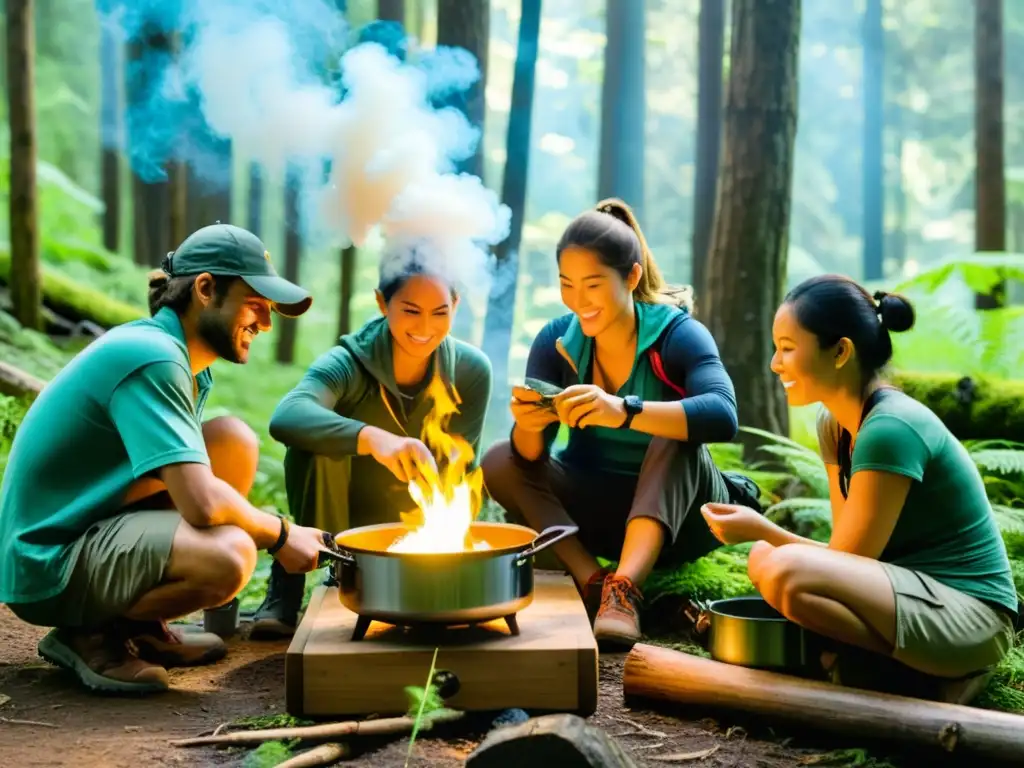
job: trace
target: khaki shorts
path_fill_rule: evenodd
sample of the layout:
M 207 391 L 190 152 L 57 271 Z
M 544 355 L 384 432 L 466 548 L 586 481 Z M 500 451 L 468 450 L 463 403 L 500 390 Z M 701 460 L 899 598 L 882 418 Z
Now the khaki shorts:
M 982 601 L 941 583 L 928 575 L 889 563 L 881 563 L 894 588 L 896 615 L 896 643 L 892 658 L 926 674 L 950 678 L 963 676 L 998 664 L 1013 645 L 1015 632 L 1012 619 L 1009 614 Z
M 160 584 L 170 556 L 174 537 L 182 518 L 175 510 L 146 511 L 125 512 L 91 526 L 76 543 L 77 558 L 66 588 L 54 597 L 34 603 L 8 605 L 22 621 L 45 627 L 72 627 L 93 626 L 122 615 L 144 595 Z

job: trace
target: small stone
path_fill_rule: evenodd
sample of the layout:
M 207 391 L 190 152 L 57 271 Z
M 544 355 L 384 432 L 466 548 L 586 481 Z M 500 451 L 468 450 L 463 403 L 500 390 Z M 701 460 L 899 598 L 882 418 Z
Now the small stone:
M 589 725 L 582 717 L 569 714 L 557 714 L 533 718 L 516 725 L 509 725 L 492 730 L 466 761 L 467 768 L 520 768 L 525 765 L 554 766 L 561 768 L 637 768 L 635 764 L 609 735 L 597 727 Z

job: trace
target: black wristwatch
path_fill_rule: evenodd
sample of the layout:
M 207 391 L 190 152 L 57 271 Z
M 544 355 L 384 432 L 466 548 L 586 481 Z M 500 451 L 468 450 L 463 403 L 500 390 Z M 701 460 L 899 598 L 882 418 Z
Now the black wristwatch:
M 643 411 L 644 403 L 637 395 L 627 395 L 623 400 L 626 416 L 624 422 L 620 425 L 619 429 L 629 429 L 635 416 Z

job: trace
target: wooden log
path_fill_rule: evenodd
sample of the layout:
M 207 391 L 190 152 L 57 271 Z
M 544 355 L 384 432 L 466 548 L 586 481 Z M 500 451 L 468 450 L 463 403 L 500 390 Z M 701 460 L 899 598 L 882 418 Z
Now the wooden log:
M 330 765 L 338 761 L 349 759 L 353 754 L 351 748 L 346 744 L 328 743 L 303 752 L 277 765 L 277 768 L 313 768 L 317 766 Z
M 1020 760 L 1024 753 L 1024 717 L 959 705 L 932 702 L 850 688 L 722 663 L 647 644 L 636 644 L 626 659 L 623 677 L 624 695 L 685 704 L 708 706 L 745 711 L 842 734 L 886 740 L 959 754 L 970 754 L 998 760 Z
M 635 763 L 608 734 L 598 728 L 588 725 L 582 717 L 569 714 L 558 714 L 534 718 L 518 725 L 493 729 L 466 761 L 467 768 L 518 768 L 525 765 L 544 766 L 557 766 L 561 768 L 636 768 Z
M 170 741 L 171 745 L 182 747 L 219 745 L 248 745 L 264 743 L 270 741 L 295 739 L 304 740 L 333 740 L 341 737 L 393 735 L 412 731 L 415 720 L 411 716 L 359 721 L 349 721 L 310 726 L 251 730 Z M 441 710 L 425 718 L 420 726 L 420 733 L 437 724 L 455 721 L 463 717 L 465 713 L 455 710 Z
M 40 393 L 45 385 L 45 382 L 7 363 L 0 361 L 0 394 L 19 397 L 29 395 L 33 398 Z

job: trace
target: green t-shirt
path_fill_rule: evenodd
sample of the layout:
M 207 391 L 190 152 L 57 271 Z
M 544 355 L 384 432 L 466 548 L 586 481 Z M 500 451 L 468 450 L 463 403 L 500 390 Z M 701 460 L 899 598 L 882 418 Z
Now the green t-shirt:
M 892 392 L 877 403 L 860 428 L 851 457 L 851 476 L 862 470 L 884 471 L 909 477 L 914 480 L 890 539 L 879 559 L 928 575 L 957 590 L 1016 613 L 1018 601 L 1007 554 L 990 505 L 980 473 L 964 447 L 930 409 L 901 392 Z M 834 417 L 823 408 L 818 417 L 818 438 L 824 462 L 837 465 L 838 427 Z
M 209 463 L 201 428 L 201 412 L 213 382 L 208 369 L 194 379 L 179 319 L 171 309 L 163 309 L 153 318 L 125 324 L 109 331 L 76 356 L 44 389 L 29 410 L 15 436 L 0 491 L 0 603 L 30 603 L 56 596 L 65 588 L 81 548 L 82 536 L 91 526 L 118 513 L 131 482 L 171 463 Z

